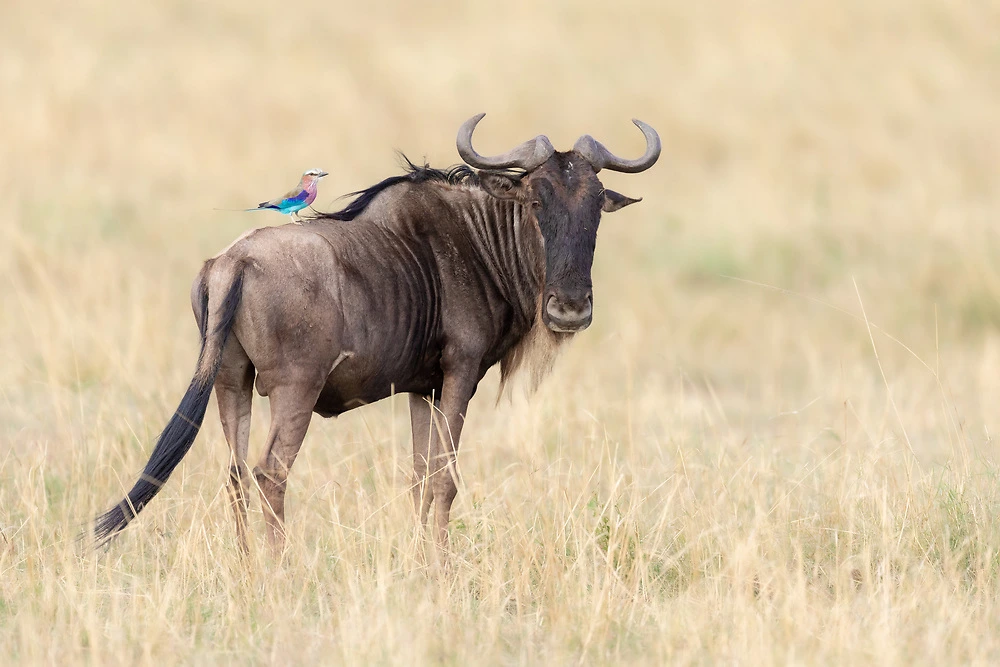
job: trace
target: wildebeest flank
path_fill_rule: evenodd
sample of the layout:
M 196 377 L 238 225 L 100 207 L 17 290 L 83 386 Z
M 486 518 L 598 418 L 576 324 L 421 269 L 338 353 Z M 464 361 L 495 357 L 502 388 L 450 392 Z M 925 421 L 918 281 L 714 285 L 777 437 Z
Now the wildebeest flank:
M 309 224 L 254 229 L 204 265 L 192 287 L 192 303 L 203 343 L 194 378 L 179 407 L 158 440 L 146 468 L 124 500 L 96 520 L 95 539 L 104 541 L 126 526 L 155 495 L 193 443 L 214 385 L 224 432 L 233 454 L 230 488 L 240 546 L 247 549 L 246 518 L 250 473 L 247 464 L 253 386 L 270 401 L 271 424 L 262 456 L 253 472 L 260 490 L 271 545 L 283 545 L 284 499 L 287 479 L 314 412 L 329 417 L 399 392 L 409 393 L 413 444 L 413 497 L 422 523 L 434 505 L 437 543 L 445 549 L 450 510 L 457 491 L 454 465 L 467 406 L 488 368 L 500 362 L 503 381 L 536 350 L 547 359 L 563 340 L 590 325 L 593 309 L 591 270 L 600 216 L 638 201 L 604 188 L 597 175 L 603 169 L 635 173 L 651 167 L 660 155 L 660 141 L 652 127 L 635 120 L 648 142 L 642 158 L 624 161 L 586 135 L 569 152 L 557 152 L 543 135 L 496 157 L 483 157 L 473 150 L 470 138 L 482 114 L 467 121 L 458 132 L 458 151 L 467 164 L 444 171 L 415 166 L 360 193 L 343 211 L 316 216 Z

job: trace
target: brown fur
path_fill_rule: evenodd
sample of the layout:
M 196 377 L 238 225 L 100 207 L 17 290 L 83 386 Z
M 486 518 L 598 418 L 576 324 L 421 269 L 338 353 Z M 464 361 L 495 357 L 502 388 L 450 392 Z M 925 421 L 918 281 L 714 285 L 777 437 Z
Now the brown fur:
M 204 265 L 192 288 L 192 304 L 202 337 L 202 350 L 190 389 L 156 446 L 142 478 L 124 502 L 98 519 L 97 536 L 107 538 L 125 526 L 157 491 L 188 450 L 199 429 L 213 385 L 225 436 L 231 448 L 230 493 L 241 548 L 247 549 L 246 510 L 251 474 L 259 488 L 271 545 L 279 549 L 284 542 L 284 502 L 287 479 L 314 413 L 329 417 L 400 392 L 410 393 L 414 473 L 414 503 L 423 522 L 434 505 L 438 545 L 447 546 L 449 513 L 457 491 L 457 452 L 468 404 L 485 372 L 500 362 L 503 390 L 518 370 L 527 370 L 531 390 L 538 386 L 564 341 L 590 324 L 592 309 L 590 274 L 600 214 L 635 201 L 604 189 L 591 163 L 575 152 L 555 153 L 523 175 L 476 173 L 463 166 L 444 172 L 412 166 L 406 176 L 393 177 L 365 191 L 343 211 L 319 217 L 308 224 L 259 229 L 246 234 Z M 270 401 L 271 424 L 261 459 L 251 472 L 247 460 L 253 386 Z

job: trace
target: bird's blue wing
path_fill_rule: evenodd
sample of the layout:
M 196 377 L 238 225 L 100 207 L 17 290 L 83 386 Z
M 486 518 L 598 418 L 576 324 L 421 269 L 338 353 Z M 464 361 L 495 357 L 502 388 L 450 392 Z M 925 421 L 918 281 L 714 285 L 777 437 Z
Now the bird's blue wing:
M 299 210 L 294 207 L 303 208 L 304 206 L 303 202 L 308 196 L 308 192 L 303 189 L 296 188 L 282 196 L 266 202 L 262 202 L 258 208 L 270 208 L 284 211 L 287 209 Z

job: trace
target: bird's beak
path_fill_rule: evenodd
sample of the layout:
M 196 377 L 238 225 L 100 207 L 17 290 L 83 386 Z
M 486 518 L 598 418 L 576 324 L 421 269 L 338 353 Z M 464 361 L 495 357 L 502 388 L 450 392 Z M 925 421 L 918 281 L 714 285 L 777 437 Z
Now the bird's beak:
M 317 178 L 321 178 L 326 176 L 329 175 L 328 172 L 322 171 L 322 172 L 318 174 Z

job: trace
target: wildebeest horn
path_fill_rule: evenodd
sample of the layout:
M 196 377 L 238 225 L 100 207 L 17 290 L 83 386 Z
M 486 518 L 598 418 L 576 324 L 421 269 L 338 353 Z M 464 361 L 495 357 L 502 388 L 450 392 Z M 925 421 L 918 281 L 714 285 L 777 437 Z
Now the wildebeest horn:
M 573 149 L 583 155 L 598 172 L 603 168 L 618 172 L 635 173 L 643 171 L 651 167 L 657 160 L 661 151 L 661 144 L 659 136 L 651 126 L 637 119 L 633 119 L 633 123 L 643 132 L 647 145 L 646 150 L 643 156 L 634 160 L 627 160 L 614 155 L 606 147 L 589 135 L 580 136 Z
M 463 160 L 470 166 L 481 169 L 501 169 L 515 167 L 530 171 L 543 163 L 556 151 L 547 136 L 540 135 L 503 154 L 490 157 L 486 157 L 479 154 L 472 148 L 471 140 L 475 127 L 486 114 L 480 113 L 466 121 L 459 129 L 456 143 L 458 151 Z

